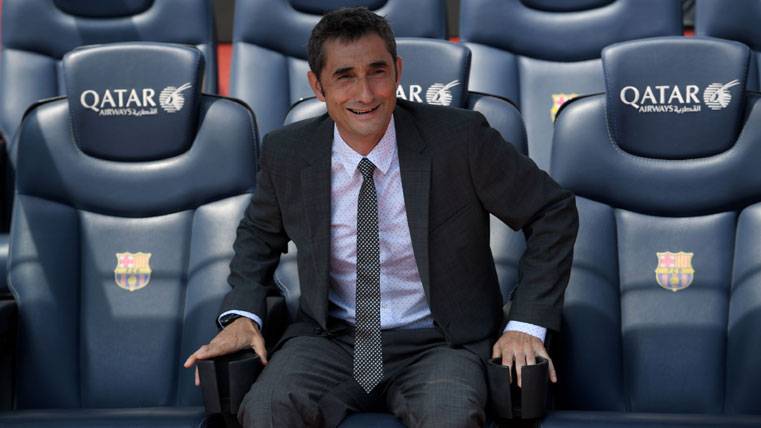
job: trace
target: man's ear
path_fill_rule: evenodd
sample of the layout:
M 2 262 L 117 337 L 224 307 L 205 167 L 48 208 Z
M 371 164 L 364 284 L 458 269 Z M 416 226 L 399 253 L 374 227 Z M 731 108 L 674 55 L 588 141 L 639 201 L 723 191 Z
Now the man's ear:
M 400 83 L 402 74 L 403 66 L 403 62 L 401 57 L 397 56 L 395 64 L 396 74 L 396 81 L 397 85 Z
M 308 80 L 311 88 L 316 98 L 324 102 L 325 100 L 324 94 L 322 88 L 322 86 L 318 78 L 315 73 L 310 70 L 307 74 Z

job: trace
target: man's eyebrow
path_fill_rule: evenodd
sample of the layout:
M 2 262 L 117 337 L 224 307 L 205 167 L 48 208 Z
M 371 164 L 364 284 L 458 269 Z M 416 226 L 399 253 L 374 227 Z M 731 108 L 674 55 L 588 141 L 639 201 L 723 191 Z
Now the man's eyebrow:
M 333 76 L 337 76 L 345 74 L 353 70 L 353 67 L 343 67 L 336 69 L 333 74 Z
M 350 66 L 342 67 L 337 69 L 333 72 L 333 76 L 340 76 L 347 73 L 351 72 L 355 68 Z M 381 68 L 388 67 L 388 62 L 384 60 L 378 60 L 369 64 L 369 67 L 375 69 Z

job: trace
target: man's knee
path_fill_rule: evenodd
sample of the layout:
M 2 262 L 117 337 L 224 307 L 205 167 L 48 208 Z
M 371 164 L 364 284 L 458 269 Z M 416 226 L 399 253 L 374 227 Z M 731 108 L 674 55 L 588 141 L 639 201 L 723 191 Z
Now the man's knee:
M 249 391 L 244 397 L 240 405 L 238 413 L 238 419 L 242 426 L 246 428 L 253 427 L 272 427 L 272 410 L 270 400 L 272 393 L 270 387 L 263 382 L 255 382 Z
M 455 427 L 459 428 L 484 426 L 485 420 L 485 398 L 471 387 L 467 387 L 455 382 L 443 382 L 433 386 L 423 395 L 415 399 L 408 401 L 406 423 L 410 427 Z
M 245 396 L 239 409 L 238 420 L 244 428 L 257 427 L 320 426 L 320 418 L 317 404 L 306 392 L 299 392 L 299 388 L 287 381 L 287 377 L 279 382 L 256 381 Z

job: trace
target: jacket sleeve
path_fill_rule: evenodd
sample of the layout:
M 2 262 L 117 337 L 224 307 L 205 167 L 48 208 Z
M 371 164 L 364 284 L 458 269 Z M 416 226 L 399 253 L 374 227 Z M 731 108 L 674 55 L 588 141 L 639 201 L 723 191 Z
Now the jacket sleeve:
M 517 152 L 513 146 L 505 141 L 496 130 L 490 127 L 484 117 L 478 113 L 478 120 L 474 121 L 468 141 L 469 168 L 477 194 L 484 208 L 515 230 L 522 229 L 526 239 L 526 248 L 519 265 L 519 283 L 513 295 L 509 316 L 509 320 L 525 322 L 556 330 L 560 329 L 563 298 L 570 274 L 574 244 L 578 227 L 578 217 L 573 194 L 559 186 L 548 174 L 541 170 L 527 157 Z
M 273 143 L 267 136 L 264 140 L 260 158 L 255 192 L 237 229 L 237 233 L 233 248 L 234 255 L 231 261 L 228 282 L 232 289 L 228 292 L 223 301 L 220 314 L 229 311 L 243 311 L 255 314 L 265 321 L 266 317 L 266 296 L 280 294 L 272 279 L 282 253 L 286 252 L 289 239 L 283 226 L 282 217 L 275 190 L 271 170 Z

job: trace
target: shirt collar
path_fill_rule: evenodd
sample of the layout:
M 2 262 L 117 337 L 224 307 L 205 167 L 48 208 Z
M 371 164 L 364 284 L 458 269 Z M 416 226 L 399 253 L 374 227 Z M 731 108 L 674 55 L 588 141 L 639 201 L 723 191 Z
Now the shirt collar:
M 350 174 L 357 172 L 357 167 L 360 161 L 363 157 L 367 157 L 375 166 L 377 171 L 384 175 L 389 169 L 396 153 L 396 138 L 394 120 L 393 115 L 383 136 L 377 145 L 366 156 L 362 156 L 349 146 L 341 137 L 336 125 L 334 125 L 332 152 L 333 156 L 337 158 L 346 171 Z

